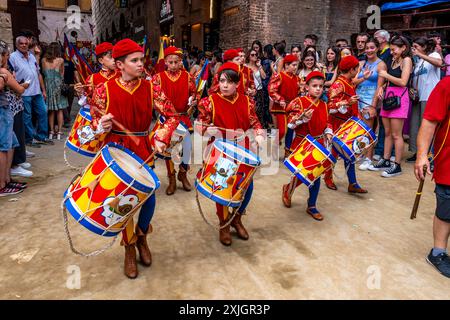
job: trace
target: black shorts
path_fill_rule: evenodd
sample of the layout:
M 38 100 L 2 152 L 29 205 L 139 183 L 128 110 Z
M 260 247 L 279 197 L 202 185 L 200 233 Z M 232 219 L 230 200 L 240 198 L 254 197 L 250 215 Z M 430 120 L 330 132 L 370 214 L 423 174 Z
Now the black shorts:
M 436 215 L 442 221 L 450 223 L 450 186 L 448 185 L 436 184 L 436 186 L 435 191 L 437 200 Z

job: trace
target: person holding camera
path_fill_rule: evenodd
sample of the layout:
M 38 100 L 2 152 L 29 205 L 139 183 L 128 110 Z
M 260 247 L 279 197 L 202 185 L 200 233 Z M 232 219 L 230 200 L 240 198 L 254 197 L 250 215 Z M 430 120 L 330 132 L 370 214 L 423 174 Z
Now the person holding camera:
M 405 161 L 409 162 L 416 162 L 417 144 L 417 135 L 428 99 L 432 91 L 440 80 L 440 70 L 443 61 L 440 54 L 436 50 L 436 40 L 420 37 L 413 40 L 412 51 L 413 56 L 417 59 L 415 65 L 412 82 L 413 88 L 413 103 L 410 120 L 410 139 L 409 150 L 414 154 Z

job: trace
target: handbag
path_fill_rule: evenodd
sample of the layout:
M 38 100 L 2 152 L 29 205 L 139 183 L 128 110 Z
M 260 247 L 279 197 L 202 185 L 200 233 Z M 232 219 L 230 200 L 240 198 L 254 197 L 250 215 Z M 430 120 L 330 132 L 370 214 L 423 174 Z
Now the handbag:
M 404 95 L 408 90 L 406 87 L 403 93 L 400 97 L 395 95 L 392 91 L 387 94 L 385 94 L 385 96 L 383 100 L 383 107 L 382 105 L 383 110 L 388 111 L 394 110 L 400 108 L 401 106 L 401 100 Z M 387 92 L 387 88 L 390 86 L 387 86 L 386 90 Z

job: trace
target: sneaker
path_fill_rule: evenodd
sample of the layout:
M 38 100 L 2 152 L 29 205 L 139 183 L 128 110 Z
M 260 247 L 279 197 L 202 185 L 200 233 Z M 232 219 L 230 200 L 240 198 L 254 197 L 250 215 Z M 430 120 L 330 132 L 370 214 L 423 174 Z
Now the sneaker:
M 8 196 L 13 195 L 19 194 L 19 193 L 23 192 L 23 189 L 15 188 L 11 188 L 7 186 L 1 189 L 0 190 L 0 197 Z
M 358 168 L 359 170 L 364 171 L 368 170 L 369 166 L 373 163 L 372 162 L 369 158 L 365 158 L 362 162 L 360 166 Z
M 26 151 L 26 156 L 27 158 L 31 158 L 35 157 L 35 153 L 31 152 L 27 150 Z
M 41 148 L 41 145 L 34 141 L 31 142 L 27 143 L 26 142 L 26 146 L 34 148 Z
M 406 159 L 406 162 L 409 163 L 415 163 L 417 158 L 416 159 L 416 154 L 414 154 L 414 155 Z
M 450 278 L 450 259 L 447 253 L 442 253 L 437 256 L 433 256 L 432 253 L 432 249 L 426 259 L 426 261 L 436 268 L 441 274 L 449 278 Z
M 373 164 L 369 165 L 368 170 L 371 171 L 378 171 L 387 169 L 391 167 L 391 164 L 389 160 L 386 160 L 382 158 L 375 164 Z
M 401 165 L 395 162 L 392 162 L 391 167 L 382 172 L 381 176 L 386 178 L 391 177 L 397 176 L 401 174 L 402 174 Z
M 381 156 L 376 154 L 373 156 L 373 160 L 375 161 L 379 161 L 381 158 Z
M 24 169 L 30 169 L 32 165 L 30 164 L 31 163 L 26 162 L 18 164 L 18 166 L 22 167 Z
M 33 176 L 33 172 L 25 169 L 20 166 L 16 166 L 15 168 L 11 168 L 10 172 L 11 174 L 11 176 L 16 176 L 29 177 Z

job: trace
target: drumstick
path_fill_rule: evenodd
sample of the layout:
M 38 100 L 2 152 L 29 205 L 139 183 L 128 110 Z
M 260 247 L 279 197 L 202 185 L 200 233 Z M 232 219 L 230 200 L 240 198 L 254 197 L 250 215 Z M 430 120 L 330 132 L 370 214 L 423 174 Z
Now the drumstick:
M 320 98 L 316 98 L 315 100 L 311 102 L 309 106 L 305 109 L 304 108 L 304 112 L 301 113 L 297 120 L 301 119 L 313 104 L 317 102 Z M 291 124 L 295 124 L 295 120 L 294 122 L 288 123 Z
M 370 107 L 372 107 L 372 105 L 363 101 L 359 100 L 357 101 L 359 102 L 366 105 Z M 349 97 L 351 97 L 353 96 L 345 92 L 342 92 L 343 94 Z
M 153 157 L 154 157 L 156 153 L 157 153 L 156 148 L 155 149 L 149 156 L 139 167 L 140 170 L 144 165 L 145 164 Z
M 411 214 L 410 219 L 415 219 L 418 209 L 420 201 L 423 188 L 425 179 L 427 172 L 427 166 L 425 165 L 424 164 L 423 169 L 424 179 L 421 179 L 416 195 L 415 200 Z
M 124 131 L 127 135 L 135 144 L 139 144 L 139 139 L 135 136 L 133 136 L 132 132 L 129 130 L 119 122 L 117 120 L 113 119 L 110 120 L 121 130 Z M 103 116 L 107 114 L 106 113 L 95 106 L 91 105 L 90 107 L 92 108 Z

